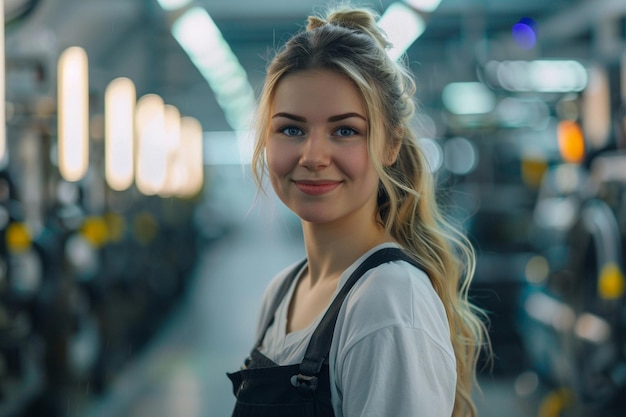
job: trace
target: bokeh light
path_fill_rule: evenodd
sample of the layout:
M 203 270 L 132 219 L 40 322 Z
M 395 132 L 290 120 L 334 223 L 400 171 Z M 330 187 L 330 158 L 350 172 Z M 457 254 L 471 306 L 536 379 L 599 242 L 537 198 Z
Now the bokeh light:
M 513 25 L 512 30 L 512 35 L 514 40 L 519 47 L 523 49 L 531 49 L 535 46 L 537 39 L 536 28 L 536 24 L 534 20 L 527 17 L 522 17 L 517 23 Z
M 574 121 L 564 120 L 558 123 L 557 133 L 558 145 L 563 160 L 568 163 L 581 163 L 585 156 L 585 144 L 584 137 L 579 124 Z

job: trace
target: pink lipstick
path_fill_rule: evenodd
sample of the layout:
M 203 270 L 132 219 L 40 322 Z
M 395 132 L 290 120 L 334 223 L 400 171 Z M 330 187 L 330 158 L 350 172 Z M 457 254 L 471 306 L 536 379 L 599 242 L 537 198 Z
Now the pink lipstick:
M 322 195 L 330 192 L 339 186 L 342 182 L 334 181 L 294 181 L 294 183 L 299 190 L 305 194 L 317 196 L 318 195 Z

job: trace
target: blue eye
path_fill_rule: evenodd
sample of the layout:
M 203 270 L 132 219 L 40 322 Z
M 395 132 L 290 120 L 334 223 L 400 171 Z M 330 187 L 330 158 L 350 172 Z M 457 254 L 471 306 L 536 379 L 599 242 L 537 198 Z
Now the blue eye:
M 357 132 L 355 129 L 348 127 L 339 127 L 335 132 L 336 135 L 339 136 L 352 136 L 358 134 L 358 130 Z
M 280 132 L 287 136 L 298 136 L 303 134 L 303 130 L 295 126 L 286 126 L 281 128 L 280 127 L 279 132 Z

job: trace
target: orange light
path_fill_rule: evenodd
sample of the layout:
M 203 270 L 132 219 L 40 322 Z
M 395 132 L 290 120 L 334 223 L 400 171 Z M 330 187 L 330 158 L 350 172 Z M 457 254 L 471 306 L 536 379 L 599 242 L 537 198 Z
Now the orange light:
M 557 130 L 557 135 L 558 145 L 561 156 L 565 162 L 572 163 L 579 163 L 583 161 L 585 154 L 585 146 L 584 139 L 581 128 L 576 122 L 568 120 L 564 120 L 559 122 Z

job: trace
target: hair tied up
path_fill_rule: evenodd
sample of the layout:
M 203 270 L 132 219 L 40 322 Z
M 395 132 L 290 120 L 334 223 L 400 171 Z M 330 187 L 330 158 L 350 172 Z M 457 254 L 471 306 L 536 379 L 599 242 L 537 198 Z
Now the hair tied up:
M 308 24 L 306 28 L 307 32 L 323 26 L 329 23 L 325 20 L 315 16 L 309 16 L 308 19 Z
M 391 43 L 387 40 L 386 35 L 377 25 L 378 14 L 368 9 L 358 9 L 337 7 L 338 8 L 330 10 L 325 18 L 314 16 L 309 16 L 308 19 L 307 31 L 311 31 L 329 24 L 335 26 L 344 28 L 355 32 L 364 34 L 374 39 L 383 50 L 387 50 L 391 47 Z

